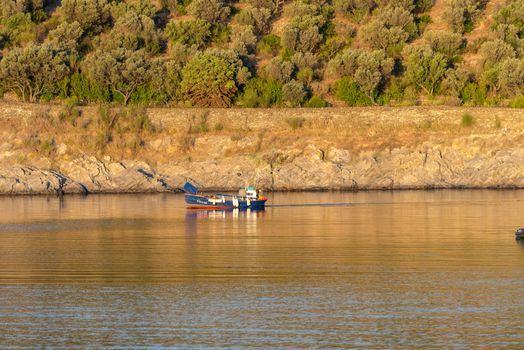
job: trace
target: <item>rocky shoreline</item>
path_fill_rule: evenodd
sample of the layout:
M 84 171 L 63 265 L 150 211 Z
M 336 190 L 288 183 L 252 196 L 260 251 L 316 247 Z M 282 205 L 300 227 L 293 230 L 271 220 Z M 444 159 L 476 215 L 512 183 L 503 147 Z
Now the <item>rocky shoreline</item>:
M 266 163 L 257 165 L 257 161 L 244 156 L 205 161 L 191 161 L 163 164 L 154 169 L 145 163 L 137 162 L 112 162 L 108 159 L 98 159 L 93 156 L 77 159 L 61 166 L 60 170 L 39 169 L 33 166 L 16 166 L 0 169 L 0 194 L 76 194 L 99 193 L 142 193 L 178 191 L 187 178 L 201 185 L 203 190 L 235 190 L 248 184 L 254 184 L 267 191 L 304 191 L 337 190 L 348 191 L 369 190 L 432 189 L 459 188 L 524 188 L 524 151 L 520 149 L 505 150 L 490 154 L 467 157 L 452 148 L 422 149 L 411 150 L 402 148 L 380 153 L 367 153 L 355 155 L 343 149 L 332 149 L 324 150 L 312 145 L 303 151 L 290 153 L 278 152 L 266 155 L 270 160 Z
M 306 116 L 306 126 L 299 130 L 291 129 L 275 116 L 280 110 L 255 111 L 260 115 L 242 118 L 239 111 L 212 111 L 211 117 L 226 124 L 225 130 L 188 134 L 184 131 L 178 136 L 189 113 L 186 109 L 177 116 L 165 116 L 170 110 L 153 111 L 151 117 L 156 124 L 173 124 L 160 135 L 155 134 L 145 140 L 141 155 L 131 159 L 87 152 L 79 147 L 73 152 L 74 145 L 54 131 L 55 149 L 47 154 L 24 148 L 27 143 L 20 135 L 20 121 L 31 117 L 33 106 L 19 106 L 18 115 L 8 108 L 0 109 L 0 116 L 5 126 L 0 143 L 0 195 L 116 193 L 150 193 L 178 191 L 187 178 L 200 185 L 202 190 L 233 190 L 251 184 L 268 191 L 378 190 L 468 188 L 524 188 L 524 147 L 520 146 L 524 136 L 524 113 L 519 110 L 489 109 L 471 110 L 475 115 L 475 127 L 465 128 L 460 126 L 460 116 L 464 109 L 457 108 L 365 109 L 292 111 Z M 190 149 L 182 149 L 181 136 L 191 138 Z M 239 130 L 244 130 L 243 136 L 238 136 Z M 332 124 L 324 127 L 326 119 Z M 496 116 L 498 125 L 492 123 Z

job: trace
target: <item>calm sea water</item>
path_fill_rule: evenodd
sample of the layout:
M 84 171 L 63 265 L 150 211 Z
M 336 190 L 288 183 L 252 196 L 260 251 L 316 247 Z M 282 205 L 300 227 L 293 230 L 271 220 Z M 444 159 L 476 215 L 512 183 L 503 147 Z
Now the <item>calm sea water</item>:
M 524 191 L 410 191 L 398 192 L 272 194 L 269 203 L 281 206 L 267 208 L 265 212 L 187 212 L 181 195 L 115 195 L 56 198 L 34 197 L 0 198 L 0 347 L 128 348 L 133 347 L 224 348 L 524 348 L 524 246 L 514 241 L 514 229 L 524 225 Z M 307 205 L 332 203 L 341 203 L 337 206 Z

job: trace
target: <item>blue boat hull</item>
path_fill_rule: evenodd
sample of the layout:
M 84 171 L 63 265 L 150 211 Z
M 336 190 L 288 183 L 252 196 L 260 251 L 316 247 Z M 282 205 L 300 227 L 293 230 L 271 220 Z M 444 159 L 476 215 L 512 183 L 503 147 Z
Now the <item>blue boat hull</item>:
M 254 200 L 249 200 L 245 198 L 240 198 L 220 196 L 205 196 L 186 193 L 185 196 L 185 200 L 187 208 L 192 209 L 236 209 L 234 208 L 243 209 L 252 209 L 257 210 L 264 209 L 265 207 L 266 198 L 262 198 Z

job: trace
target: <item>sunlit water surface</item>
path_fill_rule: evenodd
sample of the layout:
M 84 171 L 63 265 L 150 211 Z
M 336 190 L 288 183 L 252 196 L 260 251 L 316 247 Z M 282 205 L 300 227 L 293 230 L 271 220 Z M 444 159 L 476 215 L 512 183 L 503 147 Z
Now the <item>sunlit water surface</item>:
M 0 347 L 83 347 L 266 348 L 524 348 L 524 247 L 514 240 L 513 231 L 524 224 L 524 191 L 409 191 L 397 192 L 272 194 L 269 203 L 283 206 L 267 208 L 265 212 L 207 212 L 185 211 L 182 195 L 115 195 L 57 198 L 35 197 L 0 197 Z M 290 204 L 323 204 L 352 203 L 338 206 L 284 206 Z

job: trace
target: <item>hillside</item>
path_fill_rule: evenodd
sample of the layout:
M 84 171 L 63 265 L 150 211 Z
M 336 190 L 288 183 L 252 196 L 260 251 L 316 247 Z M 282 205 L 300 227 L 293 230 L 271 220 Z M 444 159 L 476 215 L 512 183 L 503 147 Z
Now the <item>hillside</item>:
M 5 98 L 34 102 L 56 100 L 73 105 L 112 102 L 122 104 L 216 107 L 265 107 L 278 106 L 299 107 L 441 104 L 475 106 L 504 106 L 523 107 L 524 67 L 523 55 L 524 21 L 524 4 L 519 0 L 305 0 L 297 1 L 265 0 L 226 1 L 212 0 L 0 0 L 0 92 Z

